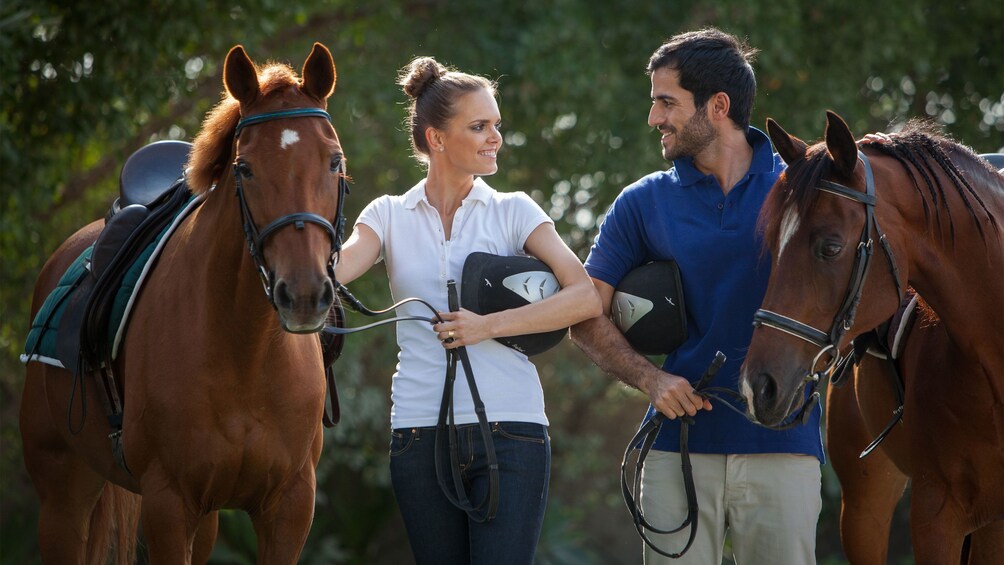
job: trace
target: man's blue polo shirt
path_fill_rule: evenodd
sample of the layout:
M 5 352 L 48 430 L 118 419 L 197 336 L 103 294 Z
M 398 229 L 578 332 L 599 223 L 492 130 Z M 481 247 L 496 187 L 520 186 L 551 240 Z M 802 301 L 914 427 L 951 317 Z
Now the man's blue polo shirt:
M 671 170 L 650 174 L 624 189 L 608 211 L 585 264 L 588 274 L 615 287 L 633 269 L 652 260 L 676 259 L 681 272 L 688 327 L 688 340 L 664 360 L 663 369 L 696 383 L 720 349 L 728 358 L 711 385 L 737 390 L 739 371 L 752 336 L 754 312 L 759 308 L 766 289 L 771 263 L 770 254 L 762 249 L 762 239 L 756 228 L 757 218 L 765 196 L 785 166 L 762 131 L 750 127 L 747 140 L 753 148 L 753 159 L 747 175 L 725 196 L 715 176 L 702 174 L 689 158 L 675 160 Z M 795 453 L 813 455 L 823 461 L 819 422 L 820 410 L 817 406 L 808 424 L 783 431 L 772 431 L 752 423 L 713 400 L 713 411 L 699 411 L 689 431 L 689 448 L 694 453 L 742 454 L 757 453 Z M 679 452 L 679 420 L 666 422 L 653 448 Z M 655 413 L 650 405 L 646 420 Z

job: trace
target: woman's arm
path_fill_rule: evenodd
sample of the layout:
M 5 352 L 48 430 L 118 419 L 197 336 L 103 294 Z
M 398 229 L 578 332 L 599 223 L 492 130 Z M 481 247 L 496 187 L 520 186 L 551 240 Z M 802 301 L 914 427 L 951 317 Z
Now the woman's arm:
M 349 239 L 345 242 L 338 256 L 338 261 L 336 265 L 336 279 L 343 284 L 348 284 L 366 272 L 376 263 L 380 255 L 381 243 L 379 237 L 373 229 L 364 224 L 356 224 L 353 232 Z
M 480 316 L 464 309 L 458 312 L 440 313 L 447 322 L 433 326 L 442 340 L 453 336 L 454 342 L 443 345 L 449 348 L 474 344 L 489 338 L 538 333 L 564 328 L 581 321 L 600 315 L 602 310 L 598 293 L 579 260 L 560 238 L 552 224 L 543 222 L 530 234 L 524 246 L 529 253 L 544 262 L 554 273 L 561 287 L 557 293 L 543 300 L 520 307 Z M 452 336 L 446 334 L 451 331 L 455 332 Z

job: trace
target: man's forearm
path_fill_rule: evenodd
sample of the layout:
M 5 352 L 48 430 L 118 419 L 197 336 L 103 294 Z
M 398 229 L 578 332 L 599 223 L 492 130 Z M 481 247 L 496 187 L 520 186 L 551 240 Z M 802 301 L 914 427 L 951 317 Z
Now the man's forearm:
M 605 372 L 628 385 L 647 393 L 651 390 L 651 383 L 660 371 L 645 357 L 632 349 L 624 336 L 606 316 L 598 316 L 573 325 L 570 330 L 571 339 L 591 360 Z

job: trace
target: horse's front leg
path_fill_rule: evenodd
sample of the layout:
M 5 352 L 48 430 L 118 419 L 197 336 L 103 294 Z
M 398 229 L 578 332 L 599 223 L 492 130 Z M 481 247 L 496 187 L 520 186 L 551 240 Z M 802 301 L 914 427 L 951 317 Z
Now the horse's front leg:
M 188 565 L 193 563 L 193 543 L 197 529 L 204 519 L 205 514 L 187 502 L 174 481 L 152 479 L 152 472 L 148 471 L 143 478 L 143 493 L 141 518 L 144 535 L 149 551 L 149 565 L 172 565 L 181 564 Z
M 944 485 L 926 483 L 914 476 L 914 481 L 911 487 L 911 508 L 910 517 L 912 542 L 917 565 L 934 565 L 959 563 L 962 555 L 964 539 L 969 529 L 966 514 L 955 502 Z
M 968 565 L 989 565 L 999 563 L 1002 555 L 1004 555 L 1004 521 L 997 521 L 989 524 L 972 533 Z
M 306 540 L 313 518 L 316 488 L 315 468 L 320 455 L 322 436 L 319 429 L 311 449 L 311 453 L 300 470 L 279 489 L 269 494 L 258 511 L 249 512 L 258 540 L 257 564 L 295 564 L 298 559 Z
M 203 516 L 198 525 L 193 545 L 192 562 L 196 564 L 200 564 L 207 563 L 214 547 L 217 538 L 219 526 L 218 515 L 218 511 L 213 511 Z
M 830 386 L 827 394 L 825 431 L 830 462 L 838 477 L 841 488 L 840 536 L 845 553 L 852 564 L 886 564 L 890 526 L 896 506 L 904 491 L 908 478 L 901 473 L 882 449 L 877 450 L 864 459 L 859 458 L 860 451 L 871 439 L 866 429 L 853 386 L 839 388 Z

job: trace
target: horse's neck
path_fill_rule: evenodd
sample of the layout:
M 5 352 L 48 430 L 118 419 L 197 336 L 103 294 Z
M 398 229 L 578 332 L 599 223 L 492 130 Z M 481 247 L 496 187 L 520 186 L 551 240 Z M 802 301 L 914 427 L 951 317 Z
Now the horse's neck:
M 948 205 L 941 201 L 935 206 L 928 201 L 929 216 L 925 217 L 921 194 L 905 180 L 900 180 L 901 186 L 893 200 L 900 217 L 888 224 L 907 226 L 899 240 L 903 252 L 909 263 L 909 282 L 936 312 L 957 345 L 983 358 L 996 359 L 998 364 L 1004 365 L 1004 354 L 999 346 L 999 339 L 1004 333 L 1004 279 L 1004 236 L 986 220 L 986 212 L 976 208 L 975 219 L 948 180 L 942 178 Z M 1003 218 L 999 199 L 983 195 L 983 200 L 998 218 Z M 981 233 L 977 221 L 983 226 Z

